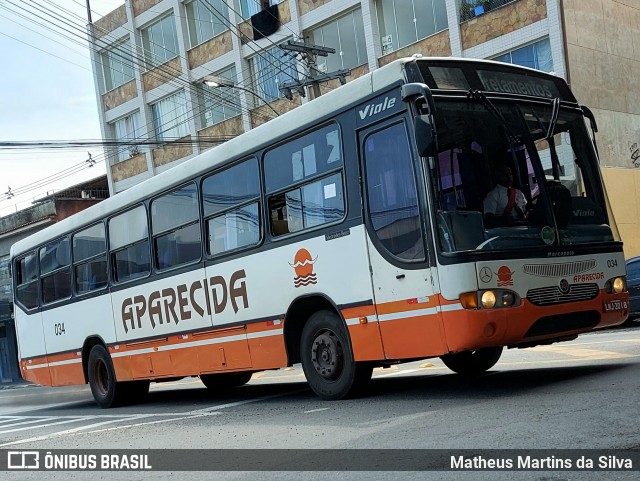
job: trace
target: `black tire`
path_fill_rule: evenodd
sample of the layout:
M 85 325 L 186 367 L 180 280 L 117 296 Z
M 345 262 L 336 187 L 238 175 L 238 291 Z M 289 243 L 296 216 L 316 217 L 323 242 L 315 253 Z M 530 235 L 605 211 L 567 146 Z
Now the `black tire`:
M 124 384 L 117 382 L 112 362 L 109 354 L 104 346 L 98 344 L 92 348 L 89 355 L 87 368 L 89 384 L 94 398 L 99 407 L 104 408 L 110 408 L 120 405 L 125 401 L 126 395 Z
M 207 388 L 213 390 L 225 389 L 237 387 L 244 385 L 249 382 L 252 376 L 253 372 L 241 372 L 239 373 L 228 373 L 212 374 L 200 375 L 200 379 Z
M 488 348 L 483 348 L 473 351 L 465 351 L 458 353 L 444 355 L 440 358 L 448 368 L 459 374 L 470 376 L 481 374 L 493 367 L 499 361 L 504 347 L 490 347 Z
M 365 386 L 371 378 L 373 365 L 369 363 L 355 363 L 353 354 L 346 326 L 334 312 L 323 310 L 315 313 L 309 318 L 302 331 L 300 348 L 302 365 L 308 383 L 312 390 L 320 397 L 327 400 L 335 400 L 353 396 L 360 393 L 361 388 Z

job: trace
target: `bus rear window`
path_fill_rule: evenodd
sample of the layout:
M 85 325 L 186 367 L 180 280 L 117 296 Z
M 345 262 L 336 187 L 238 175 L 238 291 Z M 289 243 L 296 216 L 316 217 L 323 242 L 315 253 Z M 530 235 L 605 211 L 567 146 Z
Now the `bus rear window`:
M 17 260 L 15 271 L 17 290 L 17 301 L 29 310 L 38 306 L 38 274 L 37 257 L 35 252 L 27 255 Z
M 71 296 L 70 250 L 69 239 L 65 237 L 49 244 L 41 248 L 39 252 L 42 290 L 42 299 L 44 303 L 49 303 L 68 298 Z

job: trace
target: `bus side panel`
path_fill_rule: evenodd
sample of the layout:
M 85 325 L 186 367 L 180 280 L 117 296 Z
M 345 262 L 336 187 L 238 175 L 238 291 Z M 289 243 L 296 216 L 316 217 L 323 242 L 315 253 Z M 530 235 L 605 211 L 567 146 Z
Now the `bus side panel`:
M 111 351 L 119 380 L 144 379 L 196 375 L 215 371 L 250 369 L 252 365 L 246 339 L 246 331 L 243 326 L 174 335 L 145 341 L 136 341 L 111 347 Z
M 111 315 L 111 299 L 107 293 L 96 297 L 42 311 L 42 320 L 52 380 L 54 386 L 85 384 L 82 362 L 82 348 L 86 339 L 91 336 L 97 336 L 108 345 L 115 341 L 115 332 Z
M 26 313 L 15 303 L 15 319 L 16 333 L 18 342 L 21 376 L 26 380 L 33 383 L 43 385 L 52 385 L 47 356 L 46 355 L 46 348 L 42 326 L 42 317 L 40 312 Z
M 379 360 L 384 359 L 384 351 L 381 337 L 379 324 L 376 319 L 375 305 L 343 309 L 342 314 L 347 324 L 353 348 L 355 361 L 362 361 Z
M 247 334 L 249 347 L 253 368 L 257 370 L 280 368 L 287 365 L 287 358 L 283 332 L 283 319 L 275 319 L 267 321 L 247 325 Z
M 231 370 L 250 369 L 252 366 L 252 361 L 248 346 L 246 330 L 245 326 L 238 326 L 234 327 L 201 333 L 198 333 L 193 337 L 201 340 L 202 344 L 198 349 L 197 353 L 199 364 L 199 369 L 201 373 L 206 373 L 220 371 Z
M 377 250 L 369 239 L 369 248 L 376 307 L 386 359 L 399 359 L 433 357 L 447 352 L 441 315 L 439 309 L 439 299 L 432 281 L 432 269 L 403 269 L 390 264 Z
M 272 257 L 279 261 L 280 266 L 288 263 L 289 269 L 278 268 L 274 267 L 272 280 L 266 277 L 263 282 L 279 286 L 277 295 L 279 299 L 277 304 L 287 306 L 296 300 L 308 296 L 321 296 L 333 302 L 340 310 L 348 328 L 355 360 L 359 361 L 384 359 L 379 329 L 373 306 L 373 298 L 366 244 L 366 234 L 363 224 L 347 229 L 336 227 L 336 235 L 325 235 L 279 248 Z

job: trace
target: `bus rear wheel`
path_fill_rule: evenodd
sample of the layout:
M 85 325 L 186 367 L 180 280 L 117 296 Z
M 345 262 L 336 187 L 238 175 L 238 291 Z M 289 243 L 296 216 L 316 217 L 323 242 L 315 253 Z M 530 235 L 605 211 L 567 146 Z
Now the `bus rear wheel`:
M 459 374 L 471 376 L 480 374 L 492 368 L 499 361 L 504 347 L 490 347 L 488 348 L 483 348 L 473 351 L 465 351 L 457 353 L 449 354 L 442 356 L 441 359 L 446 366 L 453 371 Z
M 301 337 L 301 357 L 303 369 L 309 385 L 314 392 L 321 398 L 329 400 L 337 400 L 358 394 L 360 389 L 371 379 L 373 365 L 366 363 L 355 363 L 346 327 L 339 317 L 334 312 L 323 310 L 313 314 L 304 327 Z
M 101 345 L 95 345 L 90 352 L 88 362 L 88 378 L 91 391 L 95 400 L 99 407 L 104 408 L 109 408 L 118 406 L 139 400 L 145 397 L 149 390 L 149 380 L 122 382 L 117 382 L 113 365 L 109 354 L 105 347 Z
M 202 382 L 207 388 L 212 390 L 232 388 L 241 386 L 247 384 L 250 380 L 252 376 L 253 372 L 242 372 L 238 373 L 227 373 L 213 374 L 199 375 Z

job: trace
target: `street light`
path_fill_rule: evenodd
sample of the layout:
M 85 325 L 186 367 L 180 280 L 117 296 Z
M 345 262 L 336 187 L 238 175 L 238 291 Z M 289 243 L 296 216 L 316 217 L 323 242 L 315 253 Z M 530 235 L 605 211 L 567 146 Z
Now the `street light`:
M 256 92 L 248 88 L 238 85 L 233 81 L 229 79 L 219 76 L 209 75 L 204 77 L 203 82 L 207 86 L 215 88 L 224 87 L 234 88 L 245 91 L 253 95 L 261 100 L 273 111 L 276 116 L 279 116 L 279 114 L 271 104 L 263 97 Z

